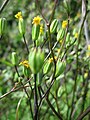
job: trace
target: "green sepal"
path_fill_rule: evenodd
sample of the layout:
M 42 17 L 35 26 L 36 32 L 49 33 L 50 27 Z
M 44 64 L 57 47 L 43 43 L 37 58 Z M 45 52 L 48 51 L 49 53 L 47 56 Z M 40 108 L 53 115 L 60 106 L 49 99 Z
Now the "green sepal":
M 50 72 L 52 65 L 52 63 L 47 60 L 45 64 L 44 63 L 44 68 L 43 71 L 45 75 L 47 73 Z
M 70 33 L 68 31 L 66 38 L 66 42 L 67 44 L 70 40 Z
M 12 52 L 11 60 L 13 65 L 14 65 L 14 66 L 18 64 L 18 58 L 16 52 Z
M 42 44 L 44 40 L 43 36 L 39 35 L 38 39 L 36 41 L 36 45 L 37 47 L 41 45 Z
M 38 25 L 34 24 L 32 28 L 32 40 L 37 40 L 39 36 L 40 30 L 40 25 Z
M 0 18 L 0 36 L 1 36 L 5 33 L 6 29 L 6 19 L 4 18 Z
M 26 77 L 29 77 L 31 72 L 30 68 L 28 68 L 24 66 L 23 67 L 23 72 Z
M 25 23 L 23 19 L 19 19 L 18 28 L 19 26 L 19 31 L 22 36 L 25 34 Z
M 60 29 L 58 33 L 57 34 L 57 41 L 59 41 L 63 39 L 65 34 L 65 29 Z
M 37 49 L 31 50 L 30 54 L 29 55 L 29 62 L 32 73 L 36 74 L 37 73 L 39 72 L 43 65 L 44 61 L 44 52 L 40 50 L 42 49 L 39 48 Z
M 55 33 L 58 25 L 58 20 L 56 19 L 54 19 L 51 24 L 50 27 L 50 31 L 51 33 Z
M 62 24 L 60 20 L 59 19 L 58 24 L 56 31 L 58 34 L 58 31 L 62 28 Z
M 59 60 L 58 59 L 56 66 L 56 72 L 55 76 L 57 77 L 61 75 L 64 71 L 66 67 L 66 64 L 63 60 L 62 62 Z

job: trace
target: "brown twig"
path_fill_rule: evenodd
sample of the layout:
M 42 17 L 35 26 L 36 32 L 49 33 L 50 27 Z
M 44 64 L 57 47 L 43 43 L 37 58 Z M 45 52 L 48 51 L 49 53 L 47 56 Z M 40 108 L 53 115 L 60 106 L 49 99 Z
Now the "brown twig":
M 1 14 L 5 7 L 9 1 L 10 0 L 5 0 L 1 6 L 0 9 L 0 14 Z
M 90 111 L 90 105 L 84 112 L 80 114 L 76 120 L 82 120 Z
M 48 21 L 43 14 L 41 10 L 39 4 L 39 2 L 40 1 L 36 0 L 36 4 L 39 11 L 39 12 L 46 23 L 47 25 L 48 23 Z
M 13 92 L 15 92 L 19 90 L 19 89 L 23 89 L 23 86 L 21 86 L 17 88 L 14 87 L 11 89 L 12 90 L 8 92 L 1 96 L 0 95 L 0 99 L 2 99 L 7 96 Z M 25 88 L 30 86 L 28 85 L 24 86 Z
M 50 102 L 48 98 L 48 95 L 45 96 L 47 97 L 45 97 L 47 102 L 49 106 L 52 110 L 55 115 L 60 119 L 58 120 L 63 120 L 61 114 L 58 113 Z M 40 87 L 43 94 L 44 94 L 44 92 L 42 88 L 43 87 Z

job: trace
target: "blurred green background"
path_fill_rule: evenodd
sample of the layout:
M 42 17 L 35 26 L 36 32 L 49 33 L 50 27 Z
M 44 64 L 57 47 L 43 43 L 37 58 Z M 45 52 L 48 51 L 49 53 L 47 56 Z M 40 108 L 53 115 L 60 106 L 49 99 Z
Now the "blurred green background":
M 0 41 L 0 96 L 1 96 L 7 92 L 9 92 L 13 87 L 17 81 L 18 76 L 17 75 L 14 68 L 12 67 L 11 60 L 11 54 L 14 50 L 15 51 L 17 52 L 19 61 L 20 61 L 23 59 L 27 59 L 27 52 L 22 38 L 19 33 L 18 28 L 18 22 L 16 18 L 15 19 L 15 14 L 19 11 L 21 11 L 26 24 L 26 32 L 25 36 L 30 49 L 32 46 L 32 39 L 31 35 L 32 21 L 34 16 L 40 15 L 36 6 L 35 1 L 36 0 L 10 0 L 5 8 L 0 15 L 0 17 L 3 17 L 7 19 L 7 23 L 8 27 L 6 28 L 6 32 L 2 39 Z M 26 98 L 25 93 L 21 90 L 13 93 L 0 100 L 0 120 L 15 120 L 16 118 L 16 111 L 17 105 L 20 99 L 22 98 L 19 110 L 19 120 L 31 120 L 31 116 L 29 108 L 29 104 Z M 72 20 L 70 27 L 71 27 L 71 31 L 76 28 L 76 30 L 78 25 L 79 25 L 81 18 L 81 0 L 71 0 L 70 3 L 71 10 L 70 15 L 70 16 Z M 49 19 L 54 5 L 54 0 L 39 0 L 42 11 L 46 18 Z M 58 120 L 56 116 L 53 114 L 51 110 L 46 103 L 47 102 L 44 102 L 40 114 L 40 120 Z M 58 0 L 58 3 L 54 17 L 55 18 L 61 21 L 64 20 L 68 19 L 67 18 L 66 12 L 63 5 L 63 0 Z M 68 83 L 67 85 L 70 95 L 72 90 L 73 81 L 72 81 L 74 73 L 72 72 L 68 72 L 67 76 L 68 78 Z M 61 102 L 61 104 L 62 114 L 66 114 L 67 106 L 62 100 L 66 98 L 63 96 Z M 86 46 L 86 42 L 83 35 L 82 39 L 81 48 Z M 90 13 L 88 16 L 88 27 L 90 31 Z M 89 90 L 89 95 L 87 101 L 88 101 L 86 107 L 89 105 L 90 105 L 90 92 Z M 79 82 L 81 81 L 80 86 L 82 82 L 82 75 L 79 75 Z M 51 96 L 51 102 L 55 107 L 55 101 L 54 101 Z M 82 68 L 86 67 L 86 69 L 89 67 L 87 67 L 89 63 L 87 60 L 86 66 L 85 64 Z M 88 0 L 88 9 L 90 9 L 90 1 Z M 0 7 L 4 1 L 5 0 L 0 0 Z M 62 89 L 62 91 L 60 91 L 61 94 L 63 90 L 61 87 L 60 90 Z M 33 98 L 31 101 L 33 105 Z M 46 26 L 44 29 L 46 30 Z M 84 52 L 84 56 L 85 58 L 85 54 Z M 71 68 L 74 68 L 74 64 L 73 67 Z M 81 62 L 82 64 L 82 59 Z

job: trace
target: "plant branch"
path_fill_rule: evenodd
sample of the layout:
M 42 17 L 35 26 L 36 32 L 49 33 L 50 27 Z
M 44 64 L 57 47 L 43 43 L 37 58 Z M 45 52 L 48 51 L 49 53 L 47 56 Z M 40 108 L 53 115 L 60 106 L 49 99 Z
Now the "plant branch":
M 27 43 L 25 37 L 24 33 L 23 35 L 23 39 L 28 53 L 29 55 L 29 51 Z
M 48 22 L 44 15 L 43 14 L 41 10 L 39 5 L 39 1 L 37 0 L 36 0 L 36 4 L 39 11 L 39 12 L 46 23 L 47 25 L 48 23 Z
M 1 6 L 0 9 L 0 14 L 1 14 L 5 7 L 9 1 L 10 0 L 5 0 Z
M 48 98 L 48 95 L 45 96 L 47 97 L 45 97 L 47 102 L 49 106 L 52 110 L 55 115 L 60 119 L 58 120 L 63 120 L 61 115 L 57 112 L 50 102 Z M 44 92 L 42 88 L 43 87 L 40 87 L 43 94 L 44 94 Z
M 1 96 L 0 95 L 0 99 L 2 99 L 7 96 L 13 92 L 15 92 L 19 90 L 19 89 L 23 89 L 23 86 L 21 86 L 17 88 L 15 86 L 11 89 L 12 90 L 8 92 Z M 29 87 L 29 85 L 25 85 L 24 87 L 27 88 L 25 87 Z
M 55 0 L 54 8 L 53 8 L 50 20 L 49 24 L 51 25 L 52 20 L 54 16 L 55 11 L 58 0 Z
M 34 74 L 34 120 L 38 120 L 38 104 L 37 91 L 37 87 L 36 82 L 37 78 L 37 74 Z
M 87 14 L 87 13 L 86 11 L 84 18 L 82 20 L 81 26 L 79 31 L 79 35 L 77 41 L 78 41 L 76 51 L 76 68 L 75 81 L 73 92 L 72 102 L 71 107 L 70 120 L 71 120 L 72 115 L 74 106 L 74 101 L 76 88 L 77 86 L 76 81 L 77 83 L 78 70 L 78 56 L 79 58 L 78 53 L 79 45 L 81 41 L 80 37 L 81 39 L 81 34 L 84 24 Z
M 21 85 L 22 85 L 27 96 L 29 98 L 28 92 L 27 91 L 25 87 L 24 86 L 23 82 L 20 80 Z M 19 78 L 21 79 L 21 78 L 18 71 L 17 66 L 15 64 L 15 69 L 17 73 Z
M 84 112 L 80 114 L 76 120 L 82 120 L 90 111 L 90 105 Z

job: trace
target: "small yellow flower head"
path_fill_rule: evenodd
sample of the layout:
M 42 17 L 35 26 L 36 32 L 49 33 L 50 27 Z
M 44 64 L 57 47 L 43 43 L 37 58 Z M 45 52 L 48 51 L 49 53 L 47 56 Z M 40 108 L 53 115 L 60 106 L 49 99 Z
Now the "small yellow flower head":
M 49 58 L 49 61 L 50 63 L 53 62 L 53 58 Z M 54 59 L 57 60 L 57 57 L 55 55 Z
M 40 25 L 40 34 L 43 34 L 43 25 Z
M 87 78 L 88 76 L 88 72 L 84 73 L 84 78 Z
M 27 60 L 25 60 L 19 63 L 21 64 L 18 65 L 22 65 L 28 68 L 30 67 L 30 66 Z
M 15 15 L 15 18 L 20 19 L 24 18 L 22 16 L 22 14 L 23 13 L 19 12 Z
M 60 48 L 56 50 L 57 54 L 60 52 Z
M 87 51 L 86 54 L 87 57 L 90 57 L 90 51 Z
M 39 25 L 42 18 L 41 19 L 38 15 L 37 17 L 34 17 L 32 24 L 34 24 Z
M 66 20 L 62 22 L 62 28 L 66 28 L 68 24 L 68 22 Z
M 90 43 L 88 46 L 88 50 L 90 51 Z
M 63 40 L 62 38 L 59 42 L 60 42 L 61 45 L 63 41 Z
M 87 47 L 87 49 L 86 56 L 89 57 L 90 57 L 90 43 Z
M 78 33 L 75 33 L 74 37 L 77 39 L 78 37 Z
M 50 64 L 53 60 L 53 58 L 49 58 L 49 62 Z

